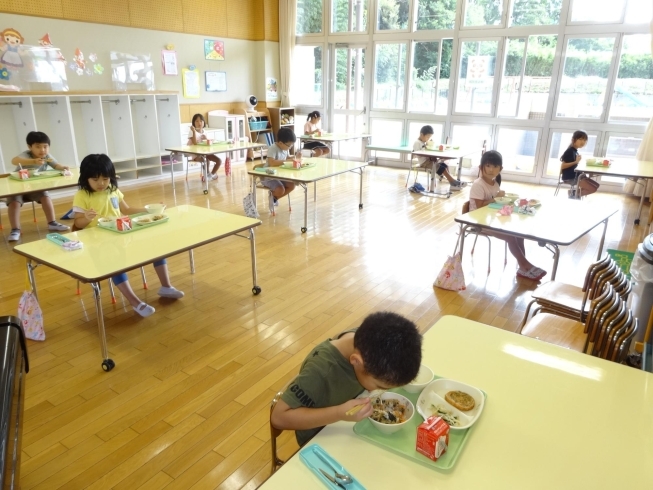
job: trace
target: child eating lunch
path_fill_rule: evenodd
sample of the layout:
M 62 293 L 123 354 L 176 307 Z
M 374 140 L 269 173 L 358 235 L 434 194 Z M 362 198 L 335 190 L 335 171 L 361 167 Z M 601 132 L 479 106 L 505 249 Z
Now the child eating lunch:
M 339 421 L 357 422 L 371 415 L 373 410 L 370 398 L 354 398 L 364 391 L 384 390 L 405 385 L 414 380 L 420 368 L 422 338 L 415 324 L 402 316 L 391 312 L 377 312 L 366 317 L 357 329 L 348 330 L 317 345 L 305 359 L 296 378 L 290 383 L 271 414 L 271 422 L 274 427 L 284 430 L 295 430 L 298 444 L 303 445 L 326 425 Z M 358 411 L 351 410 L 359 406 Z
M 480 167 L 481 176 L 475 180 L 470 190 L 469 209 L 471 211 L 486 206 L 495 201 L 495 197 L 503 197 L 506 193 L 500 190 L 497 179 L 502 169 L 502 155 L 497 151 L 491 150 L 484 153 L 481 158 Z M 484 230 L 484 234 L 498 238 L 507 242 L 509 250 L 518 262 L 519 268 L 516 275 L 522 278 L 538 281 L 545 276 L 547 272 L 535 266 L 526 259 L 524 239 L 499 232 Z
M 108 156 L 103 154 L 92 154 L 85 157 L 80 166 L 79 189 L 73 198 L 74 229 L 83 229 L 90 225 L 96 225 L 100 217 L 117 218 L 124 215 L 140 213 L 146 209 L 133 208 L 129 207 L 123 198 L 123 194 L 118 189 L 114 165 Z M 112 277 L 113 282 L 137 313 L 143 317 L 150 316 L 155 312 L 155 308 L 143 302 L 136 296 L 129 283 L 126 272 Z M 153 263 L 155 271 L 161 283 L 158 295 L 162 297 L 177 299 L 184 297 L 184 293 L 173 287 L 170 282 L 166 260 L 162 259 Z

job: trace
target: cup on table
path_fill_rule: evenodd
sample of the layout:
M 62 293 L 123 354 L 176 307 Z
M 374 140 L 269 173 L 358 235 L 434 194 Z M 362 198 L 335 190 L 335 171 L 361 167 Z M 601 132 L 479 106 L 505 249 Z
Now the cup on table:
M 166 205 L 162 204 L 158 203 L 160 204 L 149 204 L 145 206 L 144 207 L 146 211 L 150 214 L 162 214 L 165 209 L 166 209 Z
M 297 169 L 301 168 L 301 160 L 299 160 L 296 158 L 294 158 L 292 162 L 292 166 Z
M 434 147 L 434 142 L 432 141 L 428 141 L 426 144 L 426 148 L 429 149 L 433 149 Z
M 205 140 L 207 145 L 211 145 L 212 144 L 212 140 L 208 138 Z

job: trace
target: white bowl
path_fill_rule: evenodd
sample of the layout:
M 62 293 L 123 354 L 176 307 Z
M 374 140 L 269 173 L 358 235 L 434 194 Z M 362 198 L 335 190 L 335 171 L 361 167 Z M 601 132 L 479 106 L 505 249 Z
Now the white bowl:
M 460 425 L 450 425 L 451 430 L 463 430 L 472 426 L 481 414 L 484 408 L 485 397 L 479 389 L 463 383 L 449 379 L 441 378 L 433 381 L 424 388 L 416 404 L 418 412 L 424 420 L 435 414 L 431 405 L 441 406 L 459 419 Z M 445 396 L 447 392 L 456 390 L 461 391 L 473 397 L 475 401 L 475 405 L 473 409 L 468 411 L 460 411 L 445 401 Z
M 422 391 L 433 379 L 434 373 L 427 365 L 421 364 L 417 377 L 409 384 L 403 387 L 404 390 L 410 393 L 418 393 Z
M 507 197 L 495 197 L 494 200 L 497 203 L 504 205 L 513 204 L 513 203 L 515 199 L 514 199 Z
M 115 229 L 116 227 L 116 219 L 106 218 L 99 218 L 98 221 L 98 226 L 106 228 L 110 228 Z
M 596 164 L 597 160 L 596 158 L 588 158 L 586 161 L 587 164 Z
M 145 206 L 144 207 L 148 214 L 152 214 L 156 215 L 158 214 L 162 214 L 166 207 L 164 204 L 149 204 Z
M 408 416 L 403 423 L 389 424 L 378 422 L 369 417 L 369 419 L 373 426 L 377 428 L 381 432 L 385 434 L 391 434 L 396 432 L 403 428 L 411 420 L 415 413 L 415 408 L 411 401 L 407 398 L 399 394 L 392 392 L 384 392 L 380 398 L 384 400 L 393 399 L 399 400 L 402 404 L 406 405 Z
M 518 199 L 520 198 L 519 194 L 511 193 L 505 193 L 503 197 L 511 199 L 511 202 L 513 202 Z

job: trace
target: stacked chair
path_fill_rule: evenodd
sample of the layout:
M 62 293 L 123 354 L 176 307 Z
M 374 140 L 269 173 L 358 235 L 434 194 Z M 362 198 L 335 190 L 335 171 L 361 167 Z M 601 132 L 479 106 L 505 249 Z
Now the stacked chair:
M 626 301 L 632 289 L 631 283 L 612 258 L 608 257 L 593 264 L 588 269 L 583 287 L 579 287 L 557 282 L 548 283 L 536 289 L 533 293 L 531 302 L 528 306 L 519 329 L 520 334 L 525 329 L 531 331 L 552 327 L 564 331 L 572 331 L 583 327 L 583 332 L 587 335 L 583 351 L 591 355 L 617 362 L 622 362 L 628 354 L 629 348 L 637 329 L 637 320 L 626 305 Z M 533 304 L 537 305 L 533 313 L 533 317 L 529 319 L 530 310 Z

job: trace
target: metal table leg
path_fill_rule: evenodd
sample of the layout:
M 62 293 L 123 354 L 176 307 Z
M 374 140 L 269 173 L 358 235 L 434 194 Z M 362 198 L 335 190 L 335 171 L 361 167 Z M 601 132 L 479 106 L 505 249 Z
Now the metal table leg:
M 359 209 L 363 209 L 363 178 L 364 168 L 360 168 L 360 181 L 359 200 Z
M 190 268 L 191 274 L 194 274 L 195 272 L 194 257 L 193 249 L 192 249 L 190 250 L 189 251 L 189 256 Z
M 635 225 L 639 225 L 640 223 L 641 212 L 643 205 L 645 197 L 646 188 L 648 183 L 648 179 L 645 179 L 644 183 L 644 187 L 642 190 L 642 194 L 640 198 L 640 201 L 637 213 L 637 216 L 634 222 Z M 639 180 L 636 180 L 636 186 Z
M 108 357 L 108 353 L 105 328 L 101 300 L 101 291 L 99 282 L 94 282 L 90 284 L 93 289 L 95 301 L 96 311 L 98 322 L 98 326 L 101 349 L 103 360 L 102 365 L 102 369 L 107 372 L 112 370 L 115 366 L 114 361 Z
M 170 154 L 170 170 L 172 185 L 173 193 L 175 189 L 173 162 L 175 153 L 173 152 L 172 152 Z M 182 160 L 183 162 L 183 158 L 182 156 Z
M 209 174 L 208 163 L 208 159 L 204 156 L 202 156 L 204 165 L 203 164 L 204 185 L 204 189 L 203 193 L 206 195 L 209 191 L 208 188 Z
M 256 253 L 255 234 L 254 229 L 250 228 L 249 232 L 249 236 L 251 251 L 252 276 L 253 283 L 252 294 L 256 295 L 260 294 L 261 290 L 260 286 L 258 286 L 257 281 Z
M 597 260 L 600 260 L 602 255 L 603 245 L 604 247 L 605 238 L 607 230 L 608 219 L 607 219 L 603 221 L 604 225 L 604 228 L 599 246 L 597 257 Z
M 457 173 L 457 180 L 460 181 L 461 179 L 461 174 L 463 159 L 463 157 L 460 157 L 459 159 Z
M 307 188 L 307 184 L 300 183 L 302 184 L 300 184 L 304 191 L 304 199 L 305 203 L 304 210 L 304 225 L 301 229 L 301 233 L 306 233 L 307 229 L 307 209 L 308 205 Z
M 551 278 L 552 281 L 555 280 L 556 276 L 559 259 L 560 254 L 559 247 L 555 244 L 549 244 L 553 249 L 552 251 L 554 260 L 553 263 Z
M 32 266 L 32 261 L 28 259 L 26 263 L 27 270 L 28 276 L 29 281 L 32 292 L 37 300 L 38 302 L 38 296 L 37 292 L 35 279 L 33 271 L 38 265 L 39 264 L 33 265 Z

